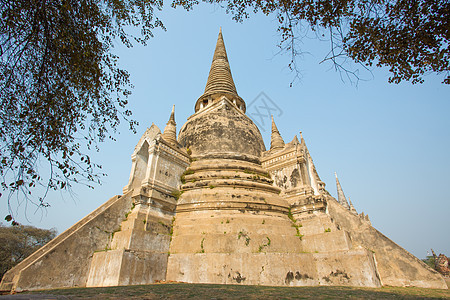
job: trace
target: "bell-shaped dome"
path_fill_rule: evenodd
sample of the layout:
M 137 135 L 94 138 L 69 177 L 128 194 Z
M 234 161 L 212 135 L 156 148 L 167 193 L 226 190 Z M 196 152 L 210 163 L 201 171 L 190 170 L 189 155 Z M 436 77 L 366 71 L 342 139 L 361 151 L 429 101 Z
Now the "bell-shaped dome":
M 208 107 L 201 111 L 191 116 L 181 129 L 178 140 L 181 145 L 191 150 L 193 156 L 197 156 L 227 154 L 240 156 L 259 157 L 265 149 L 263 139 L 259 130 L 249 117 L 244 114 L 235 104 L 224 96 Z

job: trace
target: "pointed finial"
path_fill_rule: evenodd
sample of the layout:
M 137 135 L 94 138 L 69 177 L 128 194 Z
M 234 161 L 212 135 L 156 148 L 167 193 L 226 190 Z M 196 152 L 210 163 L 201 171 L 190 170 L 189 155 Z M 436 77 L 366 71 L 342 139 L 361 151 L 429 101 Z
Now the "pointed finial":
M 292 141 L 290 142 L 294 145 L 299 145 L 300 143 L 296 135 L 295 135 Z
M 173 144 L 177 144 L 176 133 L 175 111 L 175 105 L 173 105 L 172 109 L 171 114 L 164 130 L 163 135 L 162 133 L 162 138 L 166 141 Z
M 306 147 L 306 144 L 302 134 L 302 131 L 298 132 L 300 133 L 300 139 L 301 137 L 300 142 L 300 143 Z
M 345 197 L 344 193 L 337 176 L 337 174 L 335 171 L 336 182 L 338 197 L 338 202 L 345 207 L 345 208 L 350 209 L 350 207 Z
M 278 130 L 274 121 L 273 115 L 271 116 L 272 120 L 272 128 L 271 141 L 271 145 L 270 150 L 280 150 L 284 148 L 285 146 L 285 144 Z
M 176 126 L 175 119 L 175 103 L 172 108 L 172 110 L 169 120 L 169 122 L 173 121 L 175 124 Z
M 357 215 L 357 212 L 353 205 L 352 201 L 351 201 L 350 197 L 348 198 L 350 209 L 351 212 Z

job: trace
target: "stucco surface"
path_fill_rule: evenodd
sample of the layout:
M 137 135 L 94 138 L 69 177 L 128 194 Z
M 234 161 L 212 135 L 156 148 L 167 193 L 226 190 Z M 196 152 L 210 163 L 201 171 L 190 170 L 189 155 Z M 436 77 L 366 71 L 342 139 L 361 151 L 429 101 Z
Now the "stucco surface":
M 4 290 L 25 290 L 80 286 L 102 286 L 144 284 L 165 280 L 199 283 L 239 284 L 293 286 L 332 285 L 378 287 L 384 285 L 435 288 L 448 288 L 442 276 L 372 227 L 367 215 L 359 214 L 347 200 L 339 184 L 339 202 L 330 196 L 319 176 L 305 141 L 301 135 L 285 143 L 273 120 L 271 148 L 266 151 L 261 135 L 257 127 L 245 113 L 245 102 L 238 94 L 233 82 L 222 36 L 220 32 L 205 93 L 197 100 L 194 113 L 185 123 L 176 140 L 176 123 L 173 109 L 163 134 L 154 123 L 143 135 L 131 156 L 131 170 L 129 180 L 123 190 L 125 195 L 114 197 L 4 275 L 0 288 Z

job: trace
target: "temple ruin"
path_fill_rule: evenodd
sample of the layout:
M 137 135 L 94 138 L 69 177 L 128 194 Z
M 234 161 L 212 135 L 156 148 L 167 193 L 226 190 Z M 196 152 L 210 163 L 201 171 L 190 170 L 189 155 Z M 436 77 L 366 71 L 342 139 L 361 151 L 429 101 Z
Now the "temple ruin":
M 266 150 L 260 131 L 246 113 L 246 103 L 239 95 L 234 84 L 221 31 L 218 38 L 205 91 L 194 104 L 194 114 L 189 117 L 177 135 L 174 108 L 163 132 L 153 123 L 141 137 L 133 152 L 130 178 L 121 195 L 115 196 L 6 273 L 1 283 L 0 289 L 14 291 L 70 287 L 91 287 L 148 284 L 158 281 L 197 283 L 294 286 L 334 285 L 368 287 L 393 286 L 410 286 L 447 289 L 447 285 L 441 275 L 371 226 L 368 216 L 357 213 L 352 203 L 346 199 L 337 177 L 338 201 L 329 194 L 319 176 L 305 141 L 301 134 L 286 144 L 273 119 L 270 149 Z

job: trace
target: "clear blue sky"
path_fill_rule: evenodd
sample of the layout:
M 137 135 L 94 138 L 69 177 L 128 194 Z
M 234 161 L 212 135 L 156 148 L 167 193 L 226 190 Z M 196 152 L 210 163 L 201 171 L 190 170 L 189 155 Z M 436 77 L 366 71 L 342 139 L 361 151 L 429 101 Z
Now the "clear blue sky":
M 93 155 L 95 161 L 103 165 L 103 169 L 108 175 L 101 186 L 91 190 L 81 186 L 74 187 L 75 197 L 57 192 L 51 194 L 48 199 L 53 207 L 35 212 L 35 208 L 29 206 L 26 215 L 33 226 L 49 228 L 56 227 L 60 233 L 116 194 L 120 194 L 128 181 L 133 150 L 140 137 L 153 121 L 162 131 L 169 116 L 172 104 L 176 104 L 176 118 L 178 131 L 192 112 L 195 102 L 204 90 L 219 29 L 221 25 L 234 80 L 239 94 L 248 104 L 263 91 L 281 109 L 282 114 L 275 119 L 285 141 L 289 143 L 298 132 L 302 132 L 319 174 L 329 192 L 336 197 L 334 172 L 337 172 L 346 196 L 351 198 L 358 212 L 363 211 L 370 216 L 373 226 L 404 248 L 420 258 L 425 257 L 430 248 L 450 255 L 449 226 L 450 198 L 448 191 L 450 184 L 450 87 L 441 84 L 443 76 L 428 76 L 423 85 L 399 84 L 387 84 L 388 72 L 383 69 L 374 70 L 372 79 L 360 82 L 357 87 L 342 82 L 338 74 L 330 69 L 331 65 L 319 63 L 328 50 L 328 44 L 309 39 L 303 41 L 303 49 L 309 52 L 299 61 L 303 79 L 289 88 L 293 76 L 287 69 L 289 55 L 276 55 L 278 39 L 276 19 L 272 16 L 253 16 L 242 24 L 235 23 L 219 6 L 202 5 L 189 12 L 168 7 L 158 14 L 167 27 L 167 31 L 155 30 L 155 36 L 146 47 L 138 46 L 128 50 L 118 46 L 116 50 L 120 56 L 122 67 L 128 69 L 135 87 L 130 98 L 130 107 L 140 124 L 137 135 L 133 135 L 126 126 L 122 126 L 116 142 L 107 142 L 100 145 L 101 151 Z M 266 145 L 270 145 L 270 129 L 267 121 L 261 129 Z M 17 210 L 19 222 L 27 224 L 24 211 L 26 207 L 23 203 Z M 1 201 L 0 214 L 7 215 L 6 204 Z

